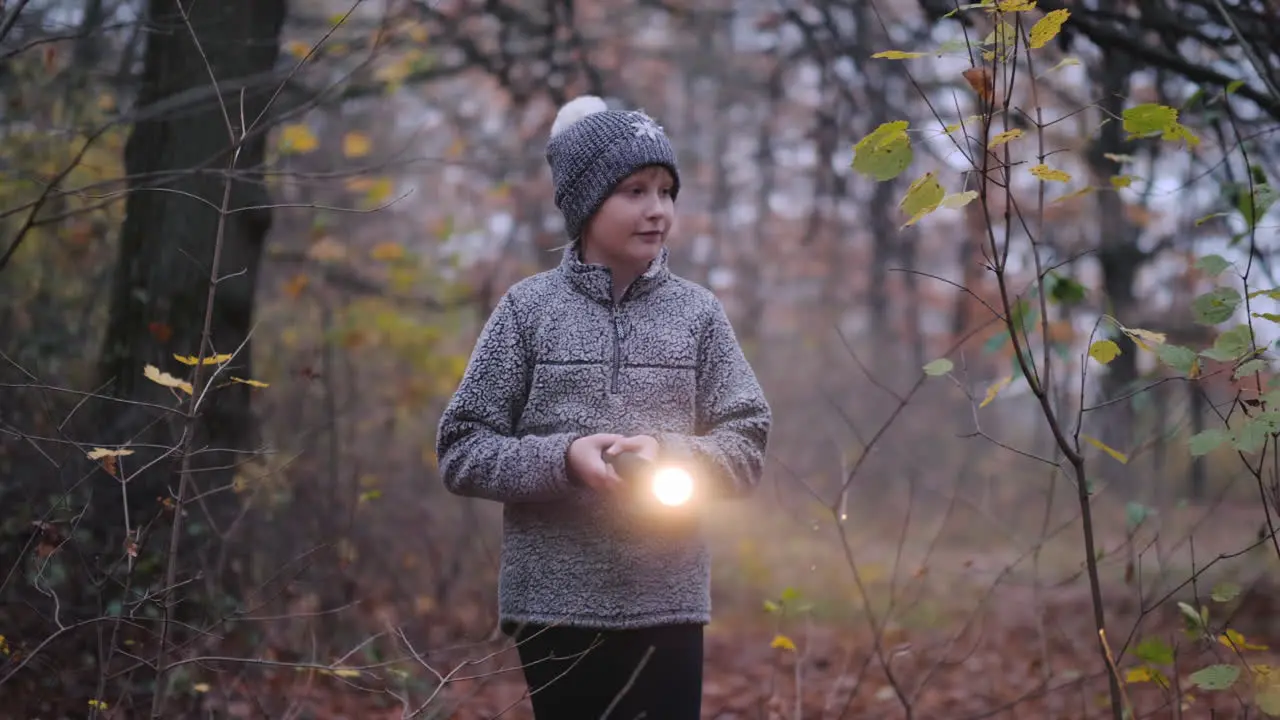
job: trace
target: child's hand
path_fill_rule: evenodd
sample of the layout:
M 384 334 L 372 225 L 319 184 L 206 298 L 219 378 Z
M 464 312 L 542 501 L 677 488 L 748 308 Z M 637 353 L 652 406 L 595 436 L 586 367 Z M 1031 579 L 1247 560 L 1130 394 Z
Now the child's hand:
M 567 456 L 568 471 L 571 477 L 587 487 L 599 490 L 609 489 L 620 483 L 621 479 L 609 464 L 604 461 L 603 452 L 625 439 L 622 435 L 603 433 L 580 437 L 570 445 Z
M 658 441 L 653 437 L 646 435 L 638 435 L 619 439 L 605 450 L 605 455 L 611 458 L 625 452 L 632 452 L 649 461 L 657 461 L 660 448 Z

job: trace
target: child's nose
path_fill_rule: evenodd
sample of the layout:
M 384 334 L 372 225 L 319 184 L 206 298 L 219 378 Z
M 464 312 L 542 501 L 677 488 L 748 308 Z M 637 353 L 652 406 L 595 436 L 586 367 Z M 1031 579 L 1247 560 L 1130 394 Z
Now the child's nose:
M 664 217 L 668 212 L 661 196 L 655 193 L 648 196 L 648 201 L 646 207 L 646 217 L 653 218 L 659 218 Z

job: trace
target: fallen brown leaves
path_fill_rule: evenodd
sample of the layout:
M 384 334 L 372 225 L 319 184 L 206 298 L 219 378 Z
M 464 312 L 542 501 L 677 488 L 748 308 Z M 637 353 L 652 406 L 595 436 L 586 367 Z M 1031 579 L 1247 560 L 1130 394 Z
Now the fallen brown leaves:
M 1107 718 L 1106 685 L 1086 594 L 1078 592 L 1055 593 L 1038 619 L 1025 593 L 1011 592 L 965 624 L 928 630 L 895 629 L 876 644 L 863 624 L 799 624 L 791 631 L 797 650 L 770 648 L 776 629 L 766 617 L 722 617 L 708 629 L 703 718 L 784 719 L 804 718 L 905 718 L 904 701 L 910 704 L 912 718 L 947 720 L 991 718 Z M 391 666 L 337 673 L 287 667 L 242 667 L 203 676 L 189 707 L 194 712 L 229 718 L 308 717 L 317 720 L 402 718 L 434 692 L 429 671 L 412 661 Z M 504 648 L 505 638 L 486 642 L 462 642 L 420 656 L 437 672 L 455 677 L 419 717 L 531 719 L 515 651 Z M 1143 718 L 1207 718 L 1212 704 L 1215 718 L 1244 717 L 1234 692 L 1193 693 L 1193 703 L 1178 717 L 1169 706 L 1168 695 L 1151 683 L 1127 686 L 1129 695 Z M 1221 649 L 1181 642 L 1181 681 L 1192 671 L 1221 659 Z M 1142 632 L 1179 634 L 1176 615 L 1148 616 Z M 1124 643 L 1131 618 L 1120 608 L 1114 610 L 1110 638 L 1117 647 Z M 483 631 L 471 625 L 449 634 L 437 624 L 420 635 L 482 637 Z M 1260 656 L 1254 662 L 1276 662 Z

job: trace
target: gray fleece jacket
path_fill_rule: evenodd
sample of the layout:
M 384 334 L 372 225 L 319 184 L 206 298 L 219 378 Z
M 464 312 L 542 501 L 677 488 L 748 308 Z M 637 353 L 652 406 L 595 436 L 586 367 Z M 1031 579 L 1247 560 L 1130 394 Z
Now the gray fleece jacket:
M 452 493 L 504 503 L 499 595 L 500 619 L 505 629 L 525 622 L 619 629 L 688 622 L 708 623 L 711 616 L 709 551 L 698 518 L 682 522 L 639 511 L 628 494 L 588 490 L 566 475 L 566 452 L 575 438 L 595 433 L 648 434 L 658 439 L 663 455 L 693 466 L 700 498 L 730 498 L 748 495 L 761 481 L 772 411 L 719 301 L 709 290 L 669 272 L 666 249 L 614 304 L 610 270 L 581 262 L 576 246 L 566 249 L 560 266 L 517 282 L 503 296 L 482 330 L 459 387 L 440 419 L 436 448 L 443 483 Z M 703 499 L 694 510 L 715 512 Z

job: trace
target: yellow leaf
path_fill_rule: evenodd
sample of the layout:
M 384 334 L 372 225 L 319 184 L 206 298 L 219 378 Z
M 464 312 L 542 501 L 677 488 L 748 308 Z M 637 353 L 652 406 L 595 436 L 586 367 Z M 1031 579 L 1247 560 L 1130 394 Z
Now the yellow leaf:
M 379 66 L 374 73 L 375 79 L 388 85 L 389 89 L 398 87 L 412 74 L 416 60 L 415 56 L 408 53 L 391 62 Z
M 1014 12 L 1025 12 L 1035 9 L 1036 5 L 1036 0 L 1000 0 L 996 6 L 998 11 L 1007 13 Z
M 781 649 L 787 651 L 795 652 L 797 649 L 793 641 L 785 635 L 779 634 L 774 637 L 771 643 L 770 647 L 774 649 Z
M 1029 169 L 1032 175 L 1044 181 L 1052 181 L 1065 183 L 1071 181 L 1071 176 L 1067 173 L 1063 171 L 1051 168 L 1044 164 L 1039 164 Z
M 1068 56 L 1064 58 L 1058 63 L 1044 72 L 1045 75 L 1067 67 L 1080 65 L 1081 61 L 1077 58 Z
M 345 134 L 343 141 L 343 152 L 346 157 L 351 158 L 363 157 L 368 154 L 371 148 L 371 141 L 367 134 L 359 132 L 353 131 Z
M 354 677 L 360 677 L 361 671 L 347 668 L 332 669 L 331 674 L 338 677 L 345 677 L 349 678 Z
M 960 209 L 978 197 L 978 192 L 970 190 L 958 193 L 947 194 L 940 203 L 940 207 L 945 207 L 951 209 Z
M 1105 339 L 1092 343 L 1088 351 L 1089 356 L 1098 362 L 1104 365 L 1109 363 L 1122 353 L 1119 347 L 1113 340 Z
M 154 365 L 148 364 L 144 368 L 144 376 L 148 379 L 162 386 L 166 387 L 179 389 L 189 394 L 193 394 L 193 389 L 191 384 L 185 381 L 180 380 L 170 374 L 162 372 Z
M 889 50 L 876 53 L 871 58 L 898 60 L 920 58 L 926 54 L 919 52 L 910 52 L 895 50 Z
M 318 148 L 318 140 L 307 124 L 295 123 L 283 127 L 281 133 L 281 152 L 285 154 L 303 154 L 311 152 Z
M 419 22 L 415 22 L 408 25 L 405 30 L 406 34 L 413 42 L 421 44 L 426 43 L 428 39 L 428 31 L 425 25 Z
M 1117 189 L 1121 189 L 1130 187 L 1136 178 L 1131 175 L 1118 175 L 1110 178 L 1111 185 Z
M 310 259 L 322 262 L 335 262 L 343 260 L 348 256 L 345 246 L 331 236 L 326 235 L 315 242 L 308 248 L 307 255 Z
M 1128 684 L 1153 681 L 1153 677 L 1150 668 L 1146 666 L 1139 666 L 1141 667 L 1132 668 L 1127 671 L 1125 675 L 1125 683 Z
M 1082 439 L 1100 449 L 1122 464 L 1127 464 L 1128 460 L 1127 455 L 1116 450 L 1110 447 L 1098 439 L 1085 435 L 1081 435 Z
M 362 192 L 365 196 L 365 203 L 372 207 L 383 204 L 392 194 L 394 190 L 394 182 L 389 178 L 375 178 L 364 177 L 350 179 L 346 184 L 347 189 L 353 192 Z
M 900 120 L 883 123 L 861 139 L 853 146 L 854 154 L 851 167 L 859 173 L 870 176 L 879 181 L 885 181 L 896 177 L 903 172 L 910 163 L 914 154 L 908 132 L 909 122 Z
M 309 45 L 300 41 L 291 41 L 286 44 L 285 49 L 287 53 L 299 59 L 303 59 L 307 56 L 311 49 Z
M 1012 381 L 1012 376 L 1007 376 L 990 385 L 987 390 L 984 400 L 980 403 L 979 408 L 984 407 L 993 401 L 999 392 Z
M 1034 50 L 1042 47 L 1055 38 L 1070 15 L 1070 11 L 1065 9 L 1058 9 L 1048 13 L 1033 25 L 1029 33 L 1029 46 Z
M 1164 344 L 1166 340 L 1165 334 L 1138 328 L 1128 328 L 1122 327 L 1121 330 L 1134 341 L 1134 343 L 1144 350 L 1153 351 L 1152 346 Z
M 193 690 L 197 693 L 207 693 L 211 689 L 209 683 L 197 683 L 192 686 Z
M 402 259 L 405 255 L 404 247 L 399 244 L 394 242 L 383 242 L 374 246 L 370 252 L 370 257 L 375 260 L 380 261 L 390 261 Z
M 1199 137 L 1187 127 L 1179 123 L 1175 123 L 1172 127 L 1166 130 L 1162 134 L 1162 139 L 1168 141 L 1181 140 L 1187 145 L 1193 147 L 1198 146 L 1200 142 Z
M 106 711 L 109 707 L 108 703 L 104 701 L 96 699 L 90 699 L 88 702 L 89 707 L 102 711 Z
M 98 109 L 104 112 L 115 112 L 117 105 L 116 97 L 108 93 L 104 93 L 98 97 L 97 104 Z
M 1016 128 L 998 134 L 993 137 L 989 143 L 989 147 L 993 148 L 1013 140 L 1023 135 L 1023 130 Z
M 1051 205 L 1063 202 L 1092 193 L 1096 188 L 1092 186 L 1086 186 L 1077 190 L 1057 198 L 1050 202 Z
M 899 204 L 900 208 L 910 216 L 904 227 L 914 224 L 937 208 L 945 196 L 945 191 L 936 179 L 936 172 L 930 171 L 912 183 Z
M 288 297 L 296 299 L 305 289 L 309 283 L 309 279 L 305 274 L 299 273 L 292 278 L 284 283 L 283 291 Z
M 262 388 L 269 387 L 268 383 L 250 379 L 246 379 L 232 376 L 230 379 L 235 382 L 255 387 Z
M 204 357 L 202 365 L 219 365 L 229 361 L 234 358 L 232 354 L 221 354 Z M 200 360 L 194 356 L 186 356 L 174 354 L 173 357 L 181 363 L 190 366 L 195 366 Z
M 134 450 L 124 449 L 110 449 L 95 447 L 91 452 L 87 453 L 87 458 L 93 460 L 99 460 L 108 457 L 117 457 L 126 456 L 134 454 Z
M 1218 636 L 1218 641 L 1224 646 L 1242 651 L 1263 651 L 1269 648 L 1265 645 L 1249 643 L 1241 633 L 1233 629 L 1227 629 L 1224 634 Z

